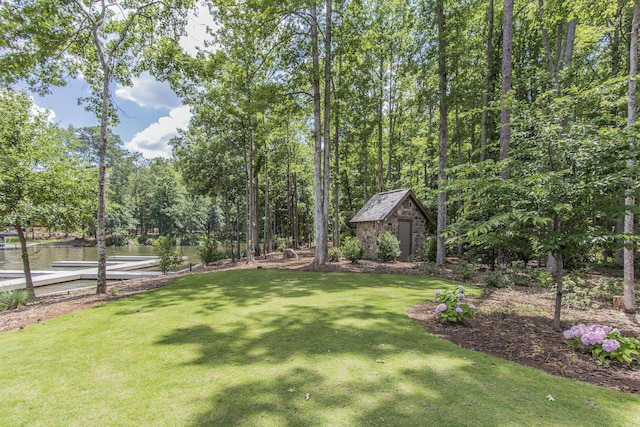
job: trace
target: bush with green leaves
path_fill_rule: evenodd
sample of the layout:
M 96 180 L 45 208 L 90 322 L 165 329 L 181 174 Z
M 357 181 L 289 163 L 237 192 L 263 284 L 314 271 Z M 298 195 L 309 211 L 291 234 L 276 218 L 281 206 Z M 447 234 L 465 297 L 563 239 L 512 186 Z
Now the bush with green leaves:
M 275 242 L 275 249 L 279 251 L 284 251 L 284 250 L 286 247 L 286 238 L 284 237 L 276 236 L 274 240 Z
M 136 240 L 139 245 L 149 245 L 151 241 L 149 236 L 145 233 L 144 233 L 137 236 Z
M 223 258 L 224 254 L 218 250 L 219 245 L 218 241 L 212 238 L 205 238 L 205 240 L 201 242 L 197 249 L 198 256 L 201 263 L 205 265 Z
M 401 253 L 400 248 L 400 243 L 397 237 L 392 234 L 388 231 L 384 231 L 377 239 L 378 246 L 376 251 L 377 259 L 383 262 L 394 261 L 399 257 Z
M 364 249 L 360 246 L 360 242 L 358 238 L 349 236 L 345 238 L 341 246 L 344 257 L 351 261 L 353 263 L 357 263 L 362 257 L 364 253 Z
M 439 275 L 443 269 L 434 262 L 428 261 L 427 261 L 422 264 L 422 268 L 425 274 L 428 275 Z
M 580 273 L 574 272 L 574 273 L 563 276 L 563 296 L 562 305 L 568 307 L 579 309 L 596 308 L 598 305 L 591 294 L 591 286 Z
M 342 251 L 340 247 L 330 247 L 328 251 L 329 262 L 338 262 L 342 256 Z
M 26 290 L 22 289 L 17 290 L 13 290 L 0 293 L 0 312 L 3 311 L 14 309 L 22 305 L 24 305 L 30 300 L 29 294 Z
M 436 290 L 436 300 L 435 298 L 436 307 L 435 311 L 438 321 L 444 323 L 461 323 L 465 324 L 475 315 L 476 305 L 464 303 L 465 298 L 464 294 L 465 290 L 464 286 L 460 285 L 455 292 L 443 292 L 440 290 Z
M 113 234 L 109 236 L 105 239 L 105 245 L 108 246 L 115 246 L 119 247 L 122 246 L 126 246 L 128 243 L 128 235 L 125 233 L 121 233 L 119 234 Z
M 493 271 L 490 270 L 485 272 L 482 278 L 483 283 L 486 287 L 491 288 L 502 288 L 509 287 L 510 283 L 507 276 L 505 276 L 501 270 L 497 269 Z
M 452 265 L 451 269 L 454 275 L 458 280 L 469 281 L 475 278 L 477 274 L 476 268 L 475 264 L 473 264 L 463 260 L 459 260 L 456 264 Z
M 437 240 L 434 236 L 426 239 L 422 246 L 418 251 L 418 256 L 421 261 L 428 262 L 433 262 L 436 260 L 437 248 Z
M 155 253 L 160 258 L 158 266 L 165 275 L 172 267 L 179 266 L 183 261 L 181 252 L 175 250 L 175 239 L 170 236 L 163 236 L 154 241 Z
M 640 340 L 636 338 L 623 336 L 618 330 L 605 326 L 594 325 L 588 326 L 581 324 L 572 327 L 571 329 L 564 331 L 563 335 L 570 347 L 575 348 L 581 346 L 585 346 L 596 359 L 597 365 L 609 366 L 611 360 L 615 359 L 622 363 L 630 363 L 640 355 Z

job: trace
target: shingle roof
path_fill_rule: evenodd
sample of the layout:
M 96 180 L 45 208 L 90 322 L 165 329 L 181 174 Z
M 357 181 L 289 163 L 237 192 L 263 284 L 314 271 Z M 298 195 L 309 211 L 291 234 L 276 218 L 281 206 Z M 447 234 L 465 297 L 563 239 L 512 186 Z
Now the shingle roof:
M 408 196 L 412 198 L 419 210 L 423 213 L 425 217 L 432 221 L 431 216 L 428 214 L 411 189 L 400 189 L 376 194 L 369 199 L 366 203 L 351 220 L 350 222 L 356 222 L 379 221 L 384 220 L 395 210 L 397 206 L 405 200 Z

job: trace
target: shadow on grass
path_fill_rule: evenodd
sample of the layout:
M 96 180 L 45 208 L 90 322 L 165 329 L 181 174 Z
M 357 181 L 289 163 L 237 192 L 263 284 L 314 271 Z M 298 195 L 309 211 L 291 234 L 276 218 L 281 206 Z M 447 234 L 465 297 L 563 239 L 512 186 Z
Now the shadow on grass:
M 498 364 L 489 356 L 460 350 L 452 344 L 428 335 L 404 314 L 405 303 L 394 298 L 408 298 L 413 304 L 447 282 L 398 276 L 245 271 L 241 272 L 188 277 L 167 288 L 141 298 L 137 303 L 145 310 L 191 302 L 196 303 L 190 325 L 176 328 L 155 341 L 158 346 L 183 346 L 195 349 L 196 356 L 189 360 L 176 361 L 176 365 L 210 366 L 213 372 L 230 372 L 233 378 L 212 383 L 206 410 L 197 415 L 192 425 L 267 425 L 290 426 L 315 425 L 561 425 L 576 412 L 595 424 L 609 421 L 616 415 L 574 399 L 562 405 L 550 407 L 544 396 L 572 394 L 587 386 L 552 380 L 538 381 L 546 374 L 506 362 Z

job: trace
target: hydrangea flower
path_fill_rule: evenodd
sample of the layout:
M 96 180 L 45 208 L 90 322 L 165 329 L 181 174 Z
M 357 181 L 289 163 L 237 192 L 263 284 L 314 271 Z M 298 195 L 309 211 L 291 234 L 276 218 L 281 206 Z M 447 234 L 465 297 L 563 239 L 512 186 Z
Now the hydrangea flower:
M 458 296 L 458 297 L 460 300 L 464 300 L 465 299 L 465 295 L 463 293 L 459 293 Z
M 436 297 L 437 296 L 441 294 L 441 290 L 437 290 L 435 293 Z
M 620 342 L 614 339 L 604 339 L 602 343 L 602 348 L 607 352 L 611 352 L 620 348 Z
M 456 307 L 455 311 L 458 313 L 462 313 L 463 311 L 464 310 L 460 307 Z
M 465 289 L 464 286 L 460 285 L 459 284 L 458 289 L 460 292 L 464 292 Z
M 447 309 L 447 305 L 443 303 L 437 306 L 435 310 L 436 314 L 438 314 Z

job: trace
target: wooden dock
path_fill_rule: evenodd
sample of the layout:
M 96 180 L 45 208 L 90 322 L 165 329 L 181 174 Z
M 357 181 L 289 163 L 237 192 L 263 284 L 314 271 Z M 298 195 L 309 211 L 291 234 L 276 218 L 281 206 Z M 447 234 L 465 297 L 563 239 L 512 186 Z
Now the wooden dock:
M 44 286 L 59 283 L 80 280 L 97 280 L 97 262 L 89 261 L 73 261 L 69 262 L 65 261 L 61 261 L 51 264 L 55 268 L 65 267 L 76 268 L 81 267 L 81 269 L 66 271 L 62 270 L 54 271 L 32 271 L 32 279 L 34 287 Z M 137 257 L 109 257 L 107 264 L 107 280 L 127 280 L 131 279 L 156 276 L 162 274 L 159 272 L 131 272 L 134 270 L 151 267 L 157 265 L 159 261 L 159 257 L 145 256 Z M 0 292 L 18 289 L 24 289 L 26 285 L 23 272 L 15 270 L 9 270 L 5 271 L 0 271 L 0 277 L 14 277 L 7 280 L 0 280 Z

